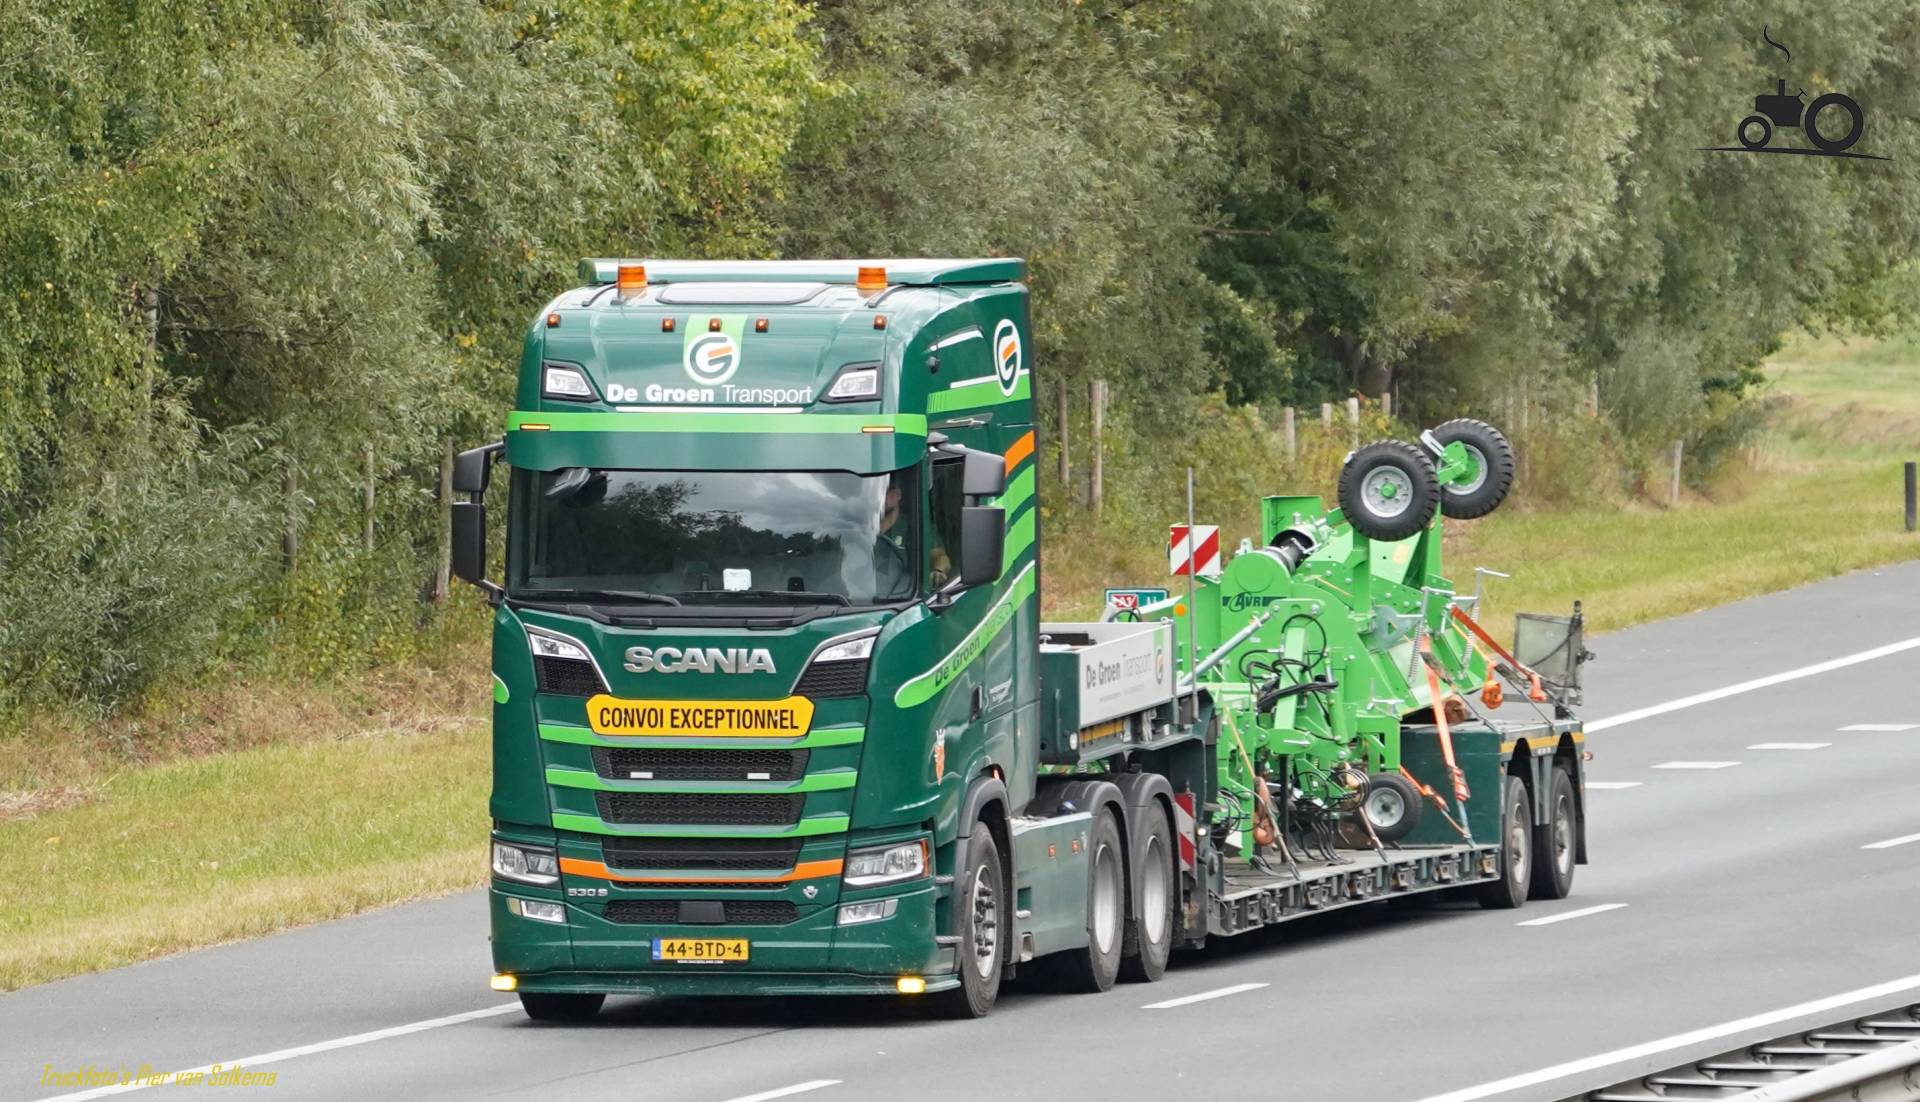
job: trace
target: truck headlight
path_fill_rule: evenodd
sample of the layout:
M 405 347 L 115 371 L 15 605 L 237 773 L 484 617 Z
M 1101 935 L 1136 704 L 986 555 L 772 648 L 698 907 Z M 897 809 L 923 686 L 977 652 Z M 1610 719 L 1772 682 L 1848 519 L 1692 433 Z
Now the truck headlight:
M 528 637 L 532 652 L 539 657 L 543 657 L 586 662 L 590 660 L 588 655 L 582 648 L 572 641 L 551 635 L 529 632 Z
M 543 397 L 558 398 L 570 400 L 591 400 L 594 396 L 594 390 L 582 371 L 574 366 L 556 363 L 545 363 L 543 367 Z
M 866 887 L 899 882 L 919 878 L 927 874 L 927 844 L 923 839 L 910 842 L 850 851 L 845 862 L 843 881 L 848 887 Z
M 811 658 L 813 663 L 849 661 L 869 658 L 877 635 L 874 633 L 835 644 L 820 651 Z
M 511 844 L 496 840 L 492 844 L 491 871 L 502 878 L 530 884 L 550 885 L 558 882 L 559 876 L 556 856 L 554 851 Z
M 880 395 L 879 363 L 848 365 L 839 372 L 820 399 L 826 402 L 848 402 L 877 400 Z

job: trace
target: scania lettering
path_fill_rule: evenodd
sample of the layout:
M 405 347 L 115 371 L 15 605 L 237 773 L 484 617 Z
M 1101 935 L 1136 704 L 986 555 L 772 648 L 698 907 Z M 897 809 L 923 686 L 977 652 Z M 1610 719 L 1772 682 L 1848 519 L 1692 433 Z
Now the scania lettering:
M 1443 517 L 1479 517 L 1498 505 L 1513 477 L 1512 449 L 1492 426 L 1464 420 L 1359 448 L 1345 461 L 1336 508 L 1299 494 L 1264 497 L 1256 530 L 1196 577 L 1109 579 L 1116 601 L 1095 621 L 1042 621 L 1035 374 L 1024 261 L 994 259 L 841 261 L 583 260 L 580 283 L 536 312 L 503 436 L 455 461 L 454 572 L 485 591 L 492 614 L 491 945 L 497 990 L 514 990 L 535 1019 L 585 1019 L 610 995 L 892 994 L 934 1000 L 956 1017 L 987 1014 L 1006 983 L 1044 973 L 1054 988 L 1102 991 L 1119 979 L 1158 980 L 1173 951 L 1291 919 L 1425 893 L 1458 893 L 1499 909 L 1566 895 L 1586 854 L 1580 615 L 1520 617 L 1512 648 L 1495 639 L 1441 568 Z M 505 509 L 504 577 L 488 578 L 487 505 Z M 1160 519 L 1188 530 L 1190 502 L 1165 501 Z

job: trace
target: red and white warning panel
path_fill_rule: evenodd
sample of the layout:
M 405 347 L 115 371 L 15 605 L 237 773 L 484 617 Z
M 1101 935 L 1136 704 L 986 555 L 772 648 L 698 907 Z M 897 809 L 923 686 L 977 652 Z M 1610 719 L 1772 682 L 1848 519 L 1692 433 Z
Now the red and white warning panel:
M 1170 573 L 1175 576 L 1193 575 L 1218 579 L 1222 572 L 1219 530 L 1217 526 L 1207 525 L 1189 525 L 1175 524 L 1170 526 L 1169 557 Z
M 1194 811 L 1195 796 L 1190 792 L 1175 794 L 1176 833 L 1183 872 L 1194 872 L 1197 856 Z

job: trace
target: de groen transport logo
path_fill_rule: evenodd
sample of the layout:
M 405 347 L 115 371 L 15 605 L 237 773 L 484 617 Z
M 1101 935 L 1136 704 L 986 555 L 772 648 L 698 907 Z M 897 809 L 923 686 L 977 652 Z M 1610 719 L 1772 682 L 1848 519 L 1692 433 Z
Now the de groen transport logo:
M 741 366 L 742 356 L 739 336 L 744 318 L 737 316 L 712 318 L 706 326 L 689 325 L 683 343 L 683 366 L 687 375 L 696 383 L 705 386 L 717 386 L 728 381 Z M 717 329 L 710 327 L 713 320 L 720 323 Z
M 996 325 L 993 336 L 993 350 L 997 381 L 1004 394 L 1011 395 L 1016 388 L 1022 362 L 1022 347 L 1018 330 L 1012 319 L 1003 319 Z

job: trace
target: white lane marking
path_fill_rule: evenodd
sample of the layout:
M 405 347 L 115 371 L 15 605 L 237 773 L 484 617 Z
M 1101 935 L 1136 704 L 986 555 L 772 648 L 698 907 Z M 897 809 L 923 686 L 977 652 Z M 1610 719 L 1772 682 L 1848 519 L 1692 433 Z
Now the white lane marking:
M 1230 986 L 1197 994 L 1145 1005 L 1142 1009 L 1150 1010 L 1167 1009 L 1227 996 L 1270 986 L 1268 983 L 1250 982 Z
M 1911 834 L 1864 845 L 1860 848 L 1872 850 L 1884 849 L 1916 842 L 1920 842 L 1920 834 Z
M 1629 905 L 1621 902 L 1594 906 L 1515 923 L 1516 925 L 1526 927 L 1545 926 L 1565 921 L 1624 908 Z
M 1770 686 L 1811 676 L 1920 647 L 1920 636 L 1910 639 L 1783 672 L 1589 722 L 1584 725 L 1585 731 L 1592 732 L 1629 723 Z
M 477 1010 L 395 1026 L 383 1029 L 216 1063 L 158 1076 L 151 1079 L 111 1085 L 45 1099 L 43 1102 L 76 1102 L 113 1095 L 157 1085 L 179 1086 L 181 1076 L 211 1073 L 217 1068 L 223 1071 L 251 1068 L 406 1035 L 518 1011 L 520 1007 L 517 1001 Z
M 1742 763 L 1735 761 L 1690 761 L 1682 760 L 1662 763 L 1650 766 L 1655 769 L 1690 770 L 1713 770 L 1736 766 Z
M 1427 1097 L 1419 1102 L 1469 1102 L 1607 1068 L 1630 1061 L 1639 1061 L 1678 1049 L 1699 1045 L 1748 1031 L 1870 1000 L 1920 990 L 1920 975 L 1911 975 L 1899 979 L 1728 1022 L 1568 1062 L 1489 1083 Z
M 1920 728 L 1920 724 L 1902 723 L 1862 723 L 1843 726 L 1837 730 L 1847 732 L 1900 732 Z
M 1584 787 L 1591 790 L 1611 790 L 1626 789 L 1640 786 L 1645 782 L 1635 781 L 1586 781 Z
M 770 1100 L 808 1092 L 830 1086 L 838 1085 L 843 1081 L 822 1079 L 809 1081 L 750 1095 L 727 1100 L 727 1102 L 766 1102 Z
M 1833 743 L 1825 742 L 1767 742 L 1747 746 L 1748 750 L 1807 751 L 1830 747 Z

